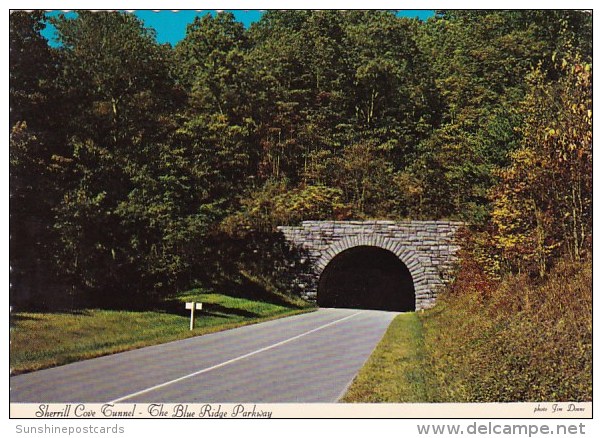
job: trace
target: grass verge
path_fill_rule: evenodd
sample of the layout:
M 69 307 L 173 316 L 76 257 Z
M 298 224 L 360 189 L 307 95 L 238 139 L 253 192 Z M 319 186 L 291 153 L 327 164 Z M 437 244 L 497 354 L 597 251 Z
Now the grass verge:
M 341 402 L 360 402 L 364 403 L 377 402 L 399 403 L 406 402 L 424 402 L 427 396 L 426 391 L 422 351 L 423 339 L 421 321 L 416 313 L 405 313 L 398 316 L 393 320 L 384 336 L 358 375 L 354 380 Z
M 18 374 L 65 364 L 81 360 L 210 333 L 314 310 L 314 307 L 302 301 L 279 298 L 277 303 L 235 297 L 214 293 L 203 293 L 199 290 L 192 290 L 180 296 L 163 309 L 143 311 L 124 311 L 89 309 L 71 313 L 15 313 L 11 315 L 10 340 L 10 358 L 11 374 Z M 190 311 L 184 310 L 185 301 L 203 302 L 203 310 L 198 312 L 194 331 L 189 330 Z

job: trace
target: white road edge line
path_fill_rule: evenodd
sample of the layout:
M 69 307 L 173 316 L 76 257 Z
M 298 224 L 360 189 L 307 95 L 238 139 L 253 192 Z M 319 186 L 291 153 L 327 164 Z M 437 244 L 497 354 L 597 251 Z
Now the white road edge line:
M 129 394 L 111 401 L 107 403 L 118 403 L 131 398 L 156 390 L 184 380 L 222 367 L 235 362 L 272 349 L 293 341 L 300 338 L 333 325 L 361 314 L 363 312 L 357 312 L 342 318 L 331 322 L 290 338 L 268 346 L 215 365 L 208 367 L 178 378 L 156 385 L 134 393 Z

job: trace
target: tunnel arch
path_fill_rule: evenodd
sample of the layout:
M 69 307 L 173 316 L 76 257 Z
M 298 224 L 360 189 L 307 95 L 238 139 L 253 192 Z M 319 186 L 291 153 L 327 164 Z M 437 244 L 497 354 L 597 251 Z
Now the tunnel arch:
M 415 252 L 409 249 L 400 243 L 380 236 L 368 235 L 362 235 L 358 236 L 348 236 L 335 242 L 328 248 L 324 250 L 320 258 L 316 263 L 318 282 L 318 304 L 320 304 L 320 283 L 323 279 L 323 275 L 326 269 L 333 260 L 340 254 L 347 250 L 357 247 L 372 247 L 382 249 L 394 254 L 401 263 L 407 270 L 412 280 L 414 302 L 414 306 L 406 310 L 413 310 L 417 308 L 417 297 L 422 296 L 427 292 L 427 286 L 425 280 L 425 272 Z
M 417 311 L 434 307 L 438 295 L 453 278 L 457 268 L 457 252 L 461 249 L 457 237 L 458 230 L 466 224 L 457 221 L 437 220 L 426 221 L 408 220 L 399 221 L 385 220 L 344 221 L 330 220 L 303 221 L 300 225 L 277 227 L 291 247 L 298 250 L 300 269 L 298 275 L 290 275 L 290 284 L 304 299 L 317 302 L 318 286 L 321 273 L 336 254 L 350 247 L 361 245 L 372 245 L 387 249 L 396 254 L 410 271 L 414 281 Z
M 416 306 L 415 290 L 412 277 L 407 267 L 394 253 L 376 246 L 355 246 L 341 252 L 334 257 L 323 271 L 318 283 L 317 296 L 317 302 L 320 307 L 331 307 L 399 311 L 414 311 Z

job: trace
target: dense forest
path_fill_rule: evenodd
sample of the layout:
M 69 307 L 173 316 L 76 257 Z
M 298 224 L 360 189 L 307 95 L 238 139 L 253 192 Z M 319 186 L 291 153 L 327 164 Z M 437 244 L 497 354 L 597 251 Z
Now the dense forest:
M 400 18 L 390 11 L 269 11 L 247 29 L 228 12 L 196 18 L 176 47 L 157 44 L 154 33 L 131 13 L 79 11 L 75 18 L 17 11 L 10 14 L 10 214 L 11 303 L 22 308 L 129 306 L 135 298 L 160 299 L 199 284 L 210 285 L 245 271 L 277 284 L 285 245 L 273 234 L 276 226 L 312 219 L 459 219 L 470 225 L 464 241 L 463 283 L 489 285 L 513 273 L 543 279 L 561 257 L 577 264 L 589 258 L 592 230 L 592 14 L 580 11 L 440 11 L 428 21 Z M 40 32 L 49 20 L 57 28 L 58 44 L 51 47 Z

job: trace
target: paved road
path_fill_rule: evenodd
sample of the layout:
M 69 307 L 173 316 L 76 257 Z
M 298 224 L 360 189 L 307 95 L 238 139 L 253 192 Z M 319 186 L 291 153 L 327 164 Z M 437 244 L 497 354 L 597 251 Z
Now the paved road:
M 396 313 L 366 310 L 338 309 L 321 309 L 315 312 L 272 321 L 71 364 L 50 369 L 11 377 L 10 402 L 53 403 L 81 402 L 96 403 L 118 402 L 219 403 L 337 402 L 383 335 Z

